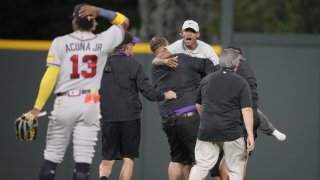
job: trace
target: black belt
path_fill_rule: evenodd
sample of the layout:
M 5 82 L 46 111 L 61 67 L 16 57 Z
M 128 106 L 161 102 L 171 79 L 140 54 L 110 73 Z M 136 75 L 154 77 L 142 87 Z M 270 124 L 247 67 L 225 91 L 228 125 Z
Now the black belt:
M 55 95 L 58 96 L 66 96 L 64 95 L 71 96 L 79 96 L 83 94 L 88 94 L 92 92 L 90 89 L 85 89 L 87 90 L 72 90 L 65 92 L 60 92 Z
M 193 112 L 189 112 L 178 115 L 176 115 L 169 117 L 163 119 L 166 121 L 174 121 L 182 118 L 189 117 L 199 114 L 198 113 L 197 111 L 191 111 Z

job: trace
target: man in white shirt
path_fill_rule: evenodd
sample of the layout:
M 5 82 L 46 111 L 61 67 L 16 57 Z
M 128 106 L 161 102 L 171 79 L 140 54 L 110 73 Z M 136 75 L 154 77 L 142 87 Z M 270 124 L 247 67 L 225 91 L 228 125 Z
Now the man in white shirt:
M 191 56 L 194 57 L 200 58 L 207 59 L 211 60 L 214 64 L 215 65 L 219 64 L 219 58 L 212 47 L 208 44 L 202 41 L 198 40 L 200 36 L 199 26 L 198 23 L 192 20 L 186 20 L 183 25 L 180 34 L 182 38 L 182 39 L 178 40 L 170 45 L 166 47 L 166 50 L 162 52 L 159 56 L 154 59 L 153 62 L 154 65 L 166 65 L 173 68 L 177 66 L 178 65 L 177 58 L 173 58 L 167 59 L 166 58 L 173 54 L 183 53 Z

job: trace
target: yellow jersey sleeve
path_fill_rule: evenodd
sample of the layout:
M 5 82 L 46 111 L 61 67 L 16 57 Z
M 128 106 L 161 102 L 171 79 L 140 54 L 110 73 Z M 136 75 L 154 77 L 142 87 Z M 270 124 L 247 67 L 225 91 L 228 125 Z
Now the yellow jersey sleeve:
M 56 66 L 49 66 L 46 71 L 41 81 L 38 94 L 37 99 L 35 103 L 34 108 L 39 109 L 37 110 L 42 110 L 45 104 L 52 92 L 56 83 L 56 79 L 57 80 L 60 68 Z

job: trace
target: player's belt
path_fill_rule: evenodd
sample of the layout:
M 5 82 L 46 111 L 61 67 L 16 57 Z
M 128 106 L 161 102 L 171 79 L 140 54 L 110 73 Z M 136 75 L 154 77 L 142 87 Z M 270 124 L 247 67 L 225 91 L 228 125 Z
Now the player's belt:
M 94 93 L 95 91 L 95 89 L 87 89 L 85 90 L 72 90 L 65 92 L 60 92 L 55 95 L 58 96 L 72 96 L 70 97 L 75 96 L 79 96 L 83 94 L 85 94 Z
M 190 117 L 198 114 L 198 112 L 196 111 L 191 111 L 193 112 L 189 112 L 178 115 L 175 115 L 170 117 L 164 118 L 164 121 L 173 121 L 181 119 L 186 117 Z

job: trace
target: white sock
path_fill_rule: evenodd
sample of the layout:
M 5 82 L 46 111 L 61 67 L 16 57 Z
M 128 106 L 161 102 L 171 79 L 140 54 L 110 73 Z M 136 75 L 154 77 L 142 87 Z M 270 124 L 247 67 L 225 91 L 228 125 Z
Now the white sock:
M 282 133 L 275 129 L 272 134 L 274 136 L 280 141 L 284 141 L 286 139 L 286 135 Z

